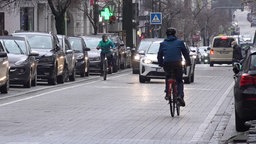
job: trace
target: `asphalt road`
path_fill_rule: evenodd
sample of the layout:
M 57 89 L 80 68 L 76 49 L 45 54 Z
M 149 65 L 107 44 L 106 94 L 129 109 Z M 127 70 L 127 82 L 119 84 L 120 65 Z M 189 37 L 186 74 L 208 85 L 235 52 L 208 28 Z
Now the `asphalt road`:
M 217 65 L 213 67 L 199 63 L 196 67 L 195 78 L 195 82 L 190 84 L 185 84 L 185 95 L 186 107 L 181 108 L 181 115 L 173 118 L 170 115 L 168 103 L 164 99 L 164 80 L 153 80 L 149 83 L 141 84 L 139 82 L 138 75 L 132 74 L 131 68 L 115 74 L 109 75 L 107 81 L 103 81 L 99 76 L 92 76 L 85 78 L 77 78 L 77 81 L 55 86 L 50 86 L 42 84 L 36 87 L 30 89 L 26 89 L 17 87 L 12 87 L 7 95 L 0 94 L 0 144 L 48 144 L 52 143 L 57 144 L 92 144 L 96 143 L 109 144 L 128 144 L 132 143 L 145 144 L 162 143 L 160 144 L 181 143 L 223 143 L 231 137 L 240 134 L 235 131 L 234 124 L 233 93 L 233 75 L 231 65 Z

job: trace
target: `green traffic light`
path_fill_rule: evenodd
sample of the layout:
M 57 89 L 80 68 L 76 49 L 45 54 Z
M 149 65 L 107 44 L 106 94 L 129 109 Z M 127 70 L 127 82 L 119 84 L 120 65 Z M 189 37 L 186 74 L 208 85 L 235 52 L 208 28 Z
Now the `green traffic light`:
M 101 11 L 101 16 L 104 17 L 104 20 L 109 20 L 110 17 L 114 15 L 112 14 L 114 13 L 110 12 L 109 8 L 105 7 L 103 11 Z

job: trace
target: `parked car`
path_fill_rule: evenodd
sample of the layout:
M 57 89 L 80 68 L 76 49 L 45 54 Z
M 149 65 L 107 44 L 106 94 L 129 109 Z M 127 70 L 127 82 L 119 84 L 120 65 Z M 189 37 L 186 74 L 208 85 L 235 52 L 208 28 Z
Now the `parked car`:
M 248 125 L 245 125 L 245 122 L 251 120 L 256 120 L 256 112 L 255 114 L 256 108 L 256 57 L 256 48 L 251 48 L 253 49 L 248 50 L 245 58 L 241 65 L 237 64 L 234 64 L 233 70 L 235 73 L 234 97 L 235 113 L 235 124 L 236 130 L 240 132 L 248 130 Z
M 8 56 L 8 60 L 10 65 L 9 76 L 10 84 L 20 84 L 24 86 L 25 88 L 29 88 L 32 86 L 36 86 L 37 84 L 37 61 L 35 57 L 39 55 L 40 54 L 34 51 L 31 51 L 31 48 L 27 41 L 24 37 L 6 36 L 0 36 L 0 40 L 3 45 L 4 49 Z
M 0 41 L 0 70 L 1 68 L 0 73 L 0 92 L 2 93 L 6 93 L 4 94 L 8 93 L 9 87 L 9 63 L 7 54 L 4 49 L 2 44 Z
M 200 52 L 199 51 L 198 47 L 192 46 L 189 47 L 190 51 L 190 54 L 193 55 L 194 55 L 196 63 L 199 64 L 201 62 L 202 56 Z
M 142 58 L 146 51 L 150 46 L 153 42 L 158 41 L 162 41 L 165 39 L 161 38 L 146 38 L 142 40 L 141 41 L 136 49 L 132 49 L 133 53 L 134 53 L 132 59 L 132 73 L 135 74 L 139 74 L 140 66 L 140 59 Z
M 140 53 L 143 55 L 144 55 L 140 60 L 139 80 L 140 82 L 141 83 L 150 82 L 151 79 L 164 79 L 165 77 L 165 73 L 163 69 L 164 68 L 159 67 L 158 61 L 157 59 L 157 55 L 161 41 L 155 41 L 148 47 L 150 48 L 146 49 L 144 54 Z M 183 69 L 183 78 L 185 83 L 190 83 L 194 81 L 194 77 L 195 61 L 194 59 L 191 59 L 192 66 L 186 66 L 185 60 L 183 57 L 183 63 L 182 61 Z
M 90 48 L 90 51 L 88 51 L 88 55 L 90 63 L 89 64 L 89 72 L 92 74 L 96 74 L 94 73 L 99 74 L 100 72 L 100 62 L 101 64 L 100 50 L 97 50 L 96 48 L 98 45 L 99 41 L 100 41 L 103 39 L 99 37 L 89 36 L 82 36 L 82 38 L 83 38 L 85 42 L 87 47 Z
M 39 56 L 36 57 L 37 61 L 38 59 L 37 76 L 38 80 L 42 80 L 46 79 L 50 85 L 55 85 L 58 83 L 64 83 L 65 74 L 64 71 L 65 58 L 65 54 L 61 48 L 58 39 L 56 35 L 51 33 L 35 32 L 16 32 L 18 33 L 14 33 L 11 35 L 17 36 L 21 36 L 26 37 L 30 45 L 32 50 L 39 52 Z
M 67 37 L 64 35 L 57 35 L 57 36 L 59 40 L 60 47 L 61 47 L 65 55 L 64 71 L 65 73 L 65 81 L 69 80 L 70 81 L 75 81 L 76 71 L 76 60 L 74 50 L 72 49 Z
M 202 46 L 198 48 L 201 56 L 201 60 L 200 63 L 207 64 L 209 64 L 209 57 L 210 47 L 208 46 Z
M 90 51 L 90 48 L 87 48 L 86 44 L 85 43 L 83 38 L 79 37 L 68 37 L 68 39 L 71 45 L 71 47 L 74 51 L 75 52 L 76 64 L 76 73 L 80 75 L 82 77 L 89 76 L 89 63 L 88 51 Z
M 118 56 L 117 54 L 118 58 L 119 68 L 121 69 L 130 68 L 132 64 L 131 63 L 131 49 L 130 47 L 126 47 L 126 46 L 123 40 L 116 34 L 112 34 L 111 36 L 110 34 L 110 38 L 114 43 L 118 51 Z

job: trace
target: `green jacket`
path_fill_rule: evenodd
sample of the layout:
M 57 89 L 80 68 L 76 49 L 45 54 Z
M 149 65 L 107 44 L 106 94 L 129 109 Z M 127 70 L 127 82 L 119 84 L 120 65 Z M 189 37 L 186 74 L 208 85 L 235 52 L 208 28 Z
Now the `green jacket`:
M 101 53 L 111 53 L 110 49 L 112 48 L 116 48 L 115 47 L 114 43 L 110 40 L 109 40 L 105 42 L 101 40 L 98 45 L 99 48 L 101 48 Z

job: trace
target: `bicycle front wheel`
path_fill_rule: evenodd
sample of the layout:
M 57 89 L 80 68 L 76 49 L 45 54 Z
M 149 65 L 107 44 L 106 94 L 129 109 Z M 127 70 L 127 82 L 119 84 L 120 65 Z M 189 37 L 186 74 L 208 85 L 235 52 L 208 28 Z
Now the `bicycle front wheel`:
M 105 59 L 103 63 L 103 80 L 106 80 L 108 71 L 107 66 L 107 60 Z

